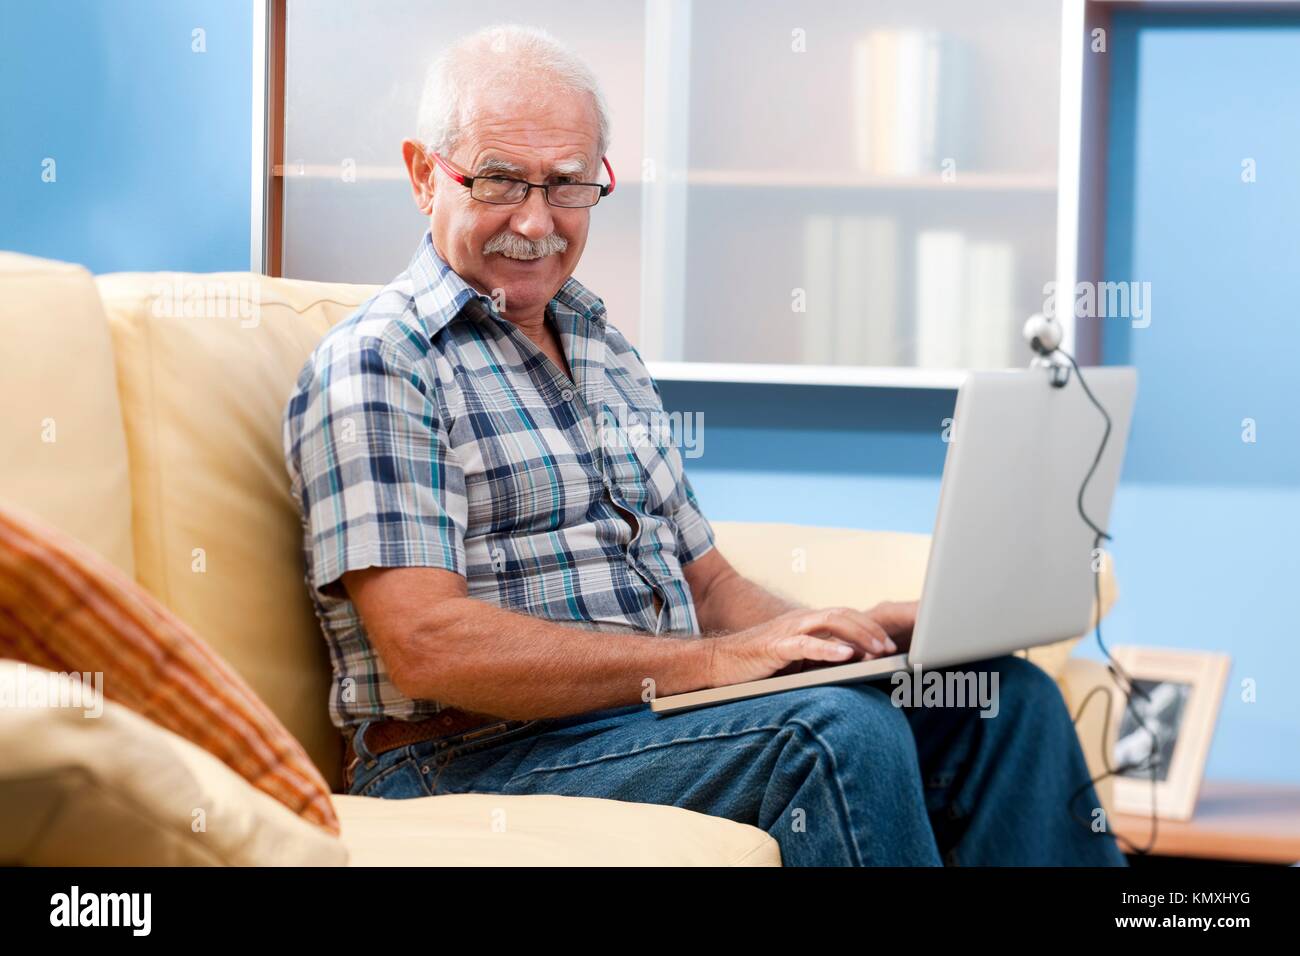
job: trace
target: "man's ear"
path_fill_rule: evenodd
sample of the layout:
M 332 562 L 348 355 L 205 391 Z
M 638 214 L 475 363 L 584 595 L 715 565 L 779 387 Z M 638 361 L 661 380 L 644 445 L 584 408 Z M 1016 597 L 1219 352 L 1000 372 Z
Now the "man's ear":
M 431 215 L 434 187 L 434 168 L 421 144 L 409 138 L 402 143 L 402 154 L 411 184 L 413 197 L 417 206 L 424 215 Z

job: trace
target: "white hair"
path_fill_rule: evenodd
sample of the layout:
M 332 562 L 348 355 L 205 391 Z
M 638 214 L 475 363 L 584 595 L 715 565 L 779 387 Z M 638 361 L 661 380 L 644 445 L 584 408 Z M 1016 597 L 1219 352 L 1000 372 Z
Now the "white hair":
M 526 80 L 544 76 L 554 82 L 555 88 L 592 97 L 597 119 L 597 158 L 604 155 L 609 146 L 610 127 L 606 102 L 593 72 L 578 56 L 548 33 L 540 29 L 521 25 L 508 24 L 489 27 L 457 40 L 437 57 L 429 67 L 419 107 L 416 136 L 425 147 L 446 154 L 455 148 L 465 119 L 463 108 L 465 98 L 475 82 L 488 78 L 514 80 Z

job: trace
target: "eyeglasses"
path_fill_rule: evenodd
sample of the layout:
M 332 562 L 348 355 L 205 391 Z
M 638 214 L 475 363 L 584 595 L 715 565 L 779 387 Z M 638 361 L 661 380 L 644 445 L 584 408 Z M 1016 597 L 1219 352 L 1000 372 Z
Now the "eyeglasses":
M 542 189 L 548 204 L 559 207 L 578 208 L 594 206 L 600 199 L 611 194 L 615 187 L 614 173 L 606 156 L 602 160 L 610 180 L 608 185 L 593 183 L 572 183 L 568 182 L 537 184 L 518 179 L 495 175 L 472 177 L 457 171 L 436 151 L 432 157 L 451 179 L 470 189 L 472 199 L 493 204 L 517 204 L 523 202 L 533 188 Z

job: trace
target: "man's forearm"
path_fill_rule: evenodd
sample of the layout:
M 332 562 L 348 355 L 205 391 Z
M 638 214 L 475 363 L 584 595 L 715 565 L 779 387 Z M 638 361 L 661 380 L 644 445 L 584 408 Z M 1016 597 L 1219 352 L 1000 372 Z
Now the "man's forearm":
M 706 634 L 729 633 L 760 625 L 786 612 L 805 607 L 800 604 L 783 599 L 736 572 L 732 572 L 712 583 L 703 601 L 697 602 L 696 610 L 701 629 Z
M 512 719 L 560 716 L 637 703 L 652 696 L 680 693 L 708 686 L 709 639 L 696 636 L 664 637 L 636 631 L 603 632 L 574 627 L 510 611 L 470 598 L 442 601 L 435 615 L 415 628 L 400 656 L 400 689 L 410 697 L 436 700 L 466 709 Z

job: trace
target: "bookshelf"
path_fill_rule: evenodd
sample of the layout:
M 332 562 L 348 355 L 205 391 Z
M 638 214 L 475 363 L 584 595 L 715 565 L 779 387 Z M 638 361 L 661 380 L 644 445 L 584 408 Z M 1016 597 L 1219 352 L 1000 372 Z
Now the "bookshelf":
M 955 389 L 968 368 L 1024 365 L 1019 327 L 1042 306 L 1047 282 L 1067 290 L 1099 265 L 1101 161 L 1088 127 L 1104 88 L 1104 64 L 1086 56 L 1088 31 L 1107 17 L 1097 0 L 889 0 L 876 4 L 823 0 L 794 9 L 776 0 L 653 0 L 616 5 L 557 0 L 543 11 L 522 0 L 497 0 L 481 10 L 402 0 L 362 16 L 343 0 L 255 2 L 254 270 L 303 278 L 379 283 L 401 270 L 425 225 L 413 207 L 397 147 L 411 131 L 425 63 L 442 41 L 491 23 L 515 21 L 549 28 L 589 61 L 604 85 L 615 125 L 610 157 L 619 177 L 619 193 L 596 208 L 578 277 L 606 299 L 612 321 L 637 345 L 659 379 Z M 1066 344 L 1086 363 L 1100 354 L 1095 334 L 1080 336 L 1065 309 Z M 423 56 L 397 59 L 379 54 L 411 34 L 432 37 Z M 354 63 L 347 72 L 331 67 L 344 55 Z

